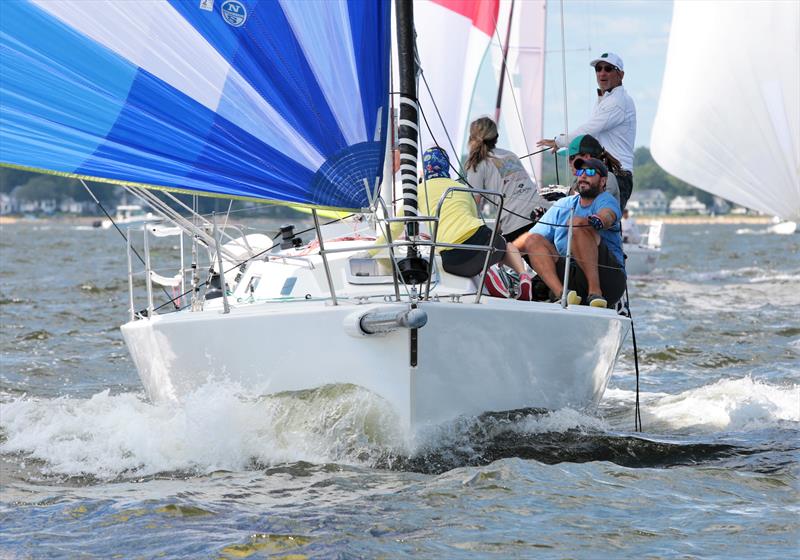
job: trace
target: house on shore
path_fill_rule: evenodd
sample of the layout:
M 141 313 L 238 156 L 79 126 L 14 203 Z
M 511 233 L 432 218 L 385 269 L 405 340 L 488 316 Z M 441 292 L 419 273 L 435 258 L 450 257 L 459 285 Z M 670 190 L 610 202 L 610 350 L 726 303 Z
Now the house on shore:
M 669 208 L 670 214 L 686 214 L 703 215 L 708 214 L 708 210 L 707 206 L 698 200 L 696 196 L 677 196 L 669 203 Z
M 650 189 L 641 191 L 634 191 L 626 207 L 634 214 L 659 215 L 667 214 L 668 209 L 668 202 L 664 193 L 658 189 Z

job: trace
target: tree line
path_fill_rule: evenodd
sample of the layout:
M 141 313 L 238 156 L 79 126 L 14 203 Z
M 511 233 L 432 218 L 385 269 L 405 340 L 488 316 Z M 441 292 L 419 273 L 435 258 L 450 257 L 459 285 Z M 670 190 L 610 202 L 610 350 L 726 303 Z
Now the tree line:
M 55 200 L 59 202 L 70 198 L 78 202 L 88 202 L 94 200 L 79 180 L 55 175 L 42 174 L 0 166 L 0 193 L 10 194 L 12 190 L 17 201 Z M 240 212 L 249 208 L 260 217 L 289 218 L 297 215 L 297 211 L 285 206 L 273 205 L 255 204 L 212 197 L 199 196 L 197 201 L 199 214 L 207 214 L 214 212 L 227 212 L 230 203 L 232 210 Z M 85 181 L 92 192 L 107 211 L 113 215 L 116 205 L 124 202 L 133 203 L 138 202 L 129 198 L 126 202 L 124 189 L 117 185 L 106 183 Z M 178 199 L 188 206 L 192 207 L 192 199 L 190 195 L 174 194 Z M 97 208 L 95 214 L 102 215 L 101 209 Z
M 0 166 L 0 192 L 9 193 L 13 190 L 16 198 L 21 201 L 54 199 L 60 201 L 69 198 L 79 202 L 93 200 L 79 180 L 53 175 L 46 175 Z M 634 193 L 650 189 L 658 189 L 664 192 L 669 201 L 676 196 L 694 195 L 702 202 L 710 206 L 713 202 L 713 196 L 707 192 L 697 189 L 666 172 L 656 163 L 647 147 L 639 147 L 634 153 Z M 109 184 L 87 182 L 95 195 L 109 212 L 113 212 L 115 205 L 122 201 L 124 191 L 120 187 Z M 543 160 L 541 184 L 546 185 L 566 182 L 564 177 L 559 176 L 557 182 L 556 165 L 556 157 L 546 153 Z M 209 197 L 198 197 L 199 211 L 204 214 L 214 211 L 223 212 L 228 209 L 228 201 L 222 199 Z M 260 208 L 258 214 L 262 216 L 289 217 L 296 215 L 295 211 L 289 208 L 277 205 L 271 205 L 267 208 Z M 565 156 L 558 154 L 559 175 L 563 175 Z M 176 195 L 189 205 L 191 196 Z M 237 209 L 247 206 L 247 204 L 235 201 L 233 206 Z
M 713 204 L 713 195 L 702 190 L 698 189 L 668 173 L 656 163 L 647 147 L 638 147 L 634 153 L 634 193 L 652 189 L 662 190 L 668 201 L 678 196 L 694 196 L 709 207 Z M 556 175 L 556 158 L 548 153 L 543 159 L 541 184 L 557 184 Z M 564 156 L 559 153 L 558 160 L 560 183 L 564 184 L 563 172 L 564 168 Z

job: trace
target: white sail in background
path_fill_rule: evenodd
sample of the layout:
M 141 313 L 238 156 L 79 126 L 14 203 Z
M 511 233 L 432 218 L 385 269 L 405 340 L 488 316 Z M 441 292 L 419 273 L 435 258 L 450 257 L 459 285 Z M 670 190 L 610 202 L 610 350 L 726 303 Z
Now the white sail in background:
M 418 56 L 424 77 L 419 79 L 418 92 L 421 108 L 425 118 L 420 117 L 420 134 L 424 149 L 435 143 L 445 148 L 452 155 L 460 156 L 468 131 L 469 109 L 475 83 L 490 42 L 495 34 L 499 0 L 482 0 L 478 2 L 463 2 L 444 0 L 416 0 L 414 4 Z
M 459 0 L 417 0 L 414 7 L 419 57 L 430 93 L 421 79 L 419 86 L 420 104 L 433 134 L 429 133 L 424 121 L 420 123 L 424 148 L 435 141 L 460 157 L 465 155 L 470 122 L 481 115 L 494 118 L 499 81 L 502 72 L 505 80 L 501 108 L 499 145 L 522 156 L 533 151 L 542 131 L 546 0 L 481 0 L 477 2 L 463 2 Z M 512 5 L 511 29 L 504 74 L 501 69 Z M 539 156 L 531 163 L 534 176 L 539 177 L 541 160 Z
M 546 12 L 546 0 L 515 0 L 509 44 L 506 56 L 506 70 L 499 124 L 500 138 L 499 145 L 512 150 L 520 156 L 536 151 L 536 142 L 543 137 L 544 87 Z M 524 166 L 538 182 L 541 177 L 542 158 L 546 153 L 522 160 Z M 509 2 L 502 2 L 499 32 L 501 40 L 505 41 L 504 33 L 508 26 Z M 495 75 L 500 76 L 502 50 L 495 36 L 492 46 Z M 471 115 L 478 116 L 489 113 L 481 107 L 473 106 Z
M 743 206 L 789 220 L 800 219 L 800 1 L 676 1 L 661 95 L 651 140 L 653 158 L 668 172 L 701 189 Z

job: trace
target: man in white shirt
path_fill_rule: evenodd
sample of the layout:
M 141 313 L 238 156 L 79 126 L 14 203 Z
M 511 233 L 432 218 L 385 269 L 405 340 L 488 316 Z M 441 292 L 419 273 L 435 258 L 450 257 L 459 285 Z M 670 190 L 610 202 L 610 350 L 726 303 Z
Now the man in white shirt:
M 566 135 L 562 134 L 551 140 L 543 139 L 538 142 L 538 146 L 547 146 L 555 150 L 568 146 L 577 135 L 589 134 L 595 137 L 608 153 L 620 161 L 622 170 L 615 174 L 620 189 L 621 205 L 624 209 L 633 189 L 632 179 L 633 157 L 636 129 L 636 111 L 634 103 L 622 85 L 624 74 L 624 65 L 622 59 L 616 54 L 607 52 L 590 62 L 596 73 L 598 100 L 593 109 L 589 120 Z
M 623 212 L 623 216 L 621 224 L 623 243 L 638 244 L 641 242 L 641 235 L 639 231 L 638 226 L 634 218 L 629 215 L 629 212 L 626 208 Z

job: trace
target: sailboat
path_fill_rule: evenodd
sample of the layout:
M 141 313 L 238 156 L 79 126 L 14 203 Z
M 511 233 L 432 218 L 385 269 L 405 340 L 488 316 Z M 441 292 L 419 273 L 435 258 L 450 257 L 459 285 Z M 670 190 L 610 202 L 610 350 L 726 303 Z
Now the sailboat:
M 699 188 L 750 209 L 778 217 L 782 222 L 772 226 L 774 233 L 794 233 L 800 218 L 800 3 L 775 1 L 701 2 L 675 0 L 665 74 L 651 141 L 652 156 L 665 170 Z
M 210 381 L 225 379 L 254 395 L 307 390 L 335 384 L 357 385 L 381 397 L 406 434 L 463 415 L 528 408 L 593 410 L 604 393 L 631 320 L 609 309 L 482 297 L 483 276 L 467 279 L 446 273 L 436 252 L 438 209 L 425 216 L 417 211 L 418 112 L 414 61 L 413 2 L 326 1 L 317 3 L 224 1 L 155 1 L 146 3 L 25 0 L 13 3 L 14 21 L 26 23 L 3 28 L 2 164 L 122 185 L 182 229 L 197 255 L 208 254 L 209 283 L 199 277 L 200 258 L 177 276 L 191 275 L 190 304 L 156 306 L 154 286 L 163 281 L 151 260 L 149 228 L 128 231 L 129 320 L 120 328 L 148 396 L 155 401 L 179 401 Z M 276 247 L 266 235 L 238 235 L 215 217 L 181 215 L 192 210 L 174 192 L 311 207 L 316 237 L 308 243 L 288 229 Z M 404 216 L 395 217 L 391 186 L 393 130 L 397 130 Z M 400 84 L 390 89 L 390 25 L 392 6 L 396 10 Z M 319 209 L 353 212 L 354 218 L 322 225 Z M 143 266 L 132 259 L 132 237 L 144 236 Z M 399 89 L 399 119 L 392 119 L 391 89 Z M 393 240 L 389 223 L 404 223 L 406 235 Z M 134 286 L 143 273 L 147 299 L 139 300 Z
M 645 276 L 651 273 L 655 269 L 661 252 L 661 248 L 663 240 L 663 222 L 659 220 L 654 220 L 648 226 L 646 231 L 639 240 L 628 240 L 623 235 L 623 250 L 626 257 L 625 263 L 626 273 L 629 277 Z
M 156 216 L 151 212 L 146 212 L 141 205 L 135 204 L 119 204 L 116 208 L 113 220 L 109 218 L 103 219 L 99 225 L 104 229 L 110 229 L 116 223 L 118 226 L 125 227 L 155 220 Z

